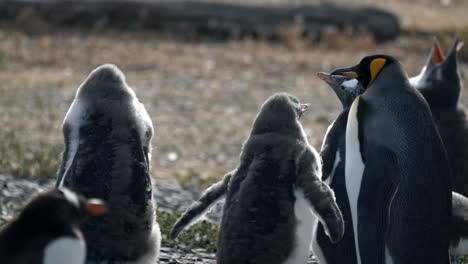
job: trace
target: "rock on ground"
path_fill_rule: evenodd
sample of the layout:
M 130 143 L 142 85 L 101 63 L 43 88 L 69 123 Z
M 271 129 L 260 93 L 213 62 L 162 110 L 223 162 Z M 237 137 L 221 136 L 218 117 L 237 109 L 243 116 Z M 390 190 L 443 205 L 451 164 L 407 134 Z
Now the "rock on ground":
M 0 225 L 11 220 L 14 216 L 31 197 L 42 190 L 53 186 L 54 182 L 50 180 L 28 180 L 0 174 Z M 179 185 L 166 185 L 155 188 L 154 196 L 160 210 L 169 213 L 182 212 L 195 200 L 199 197 L 200 192 L 182 189 Z M 212 264 L 216 263 L 215 258 L 215 254 L 204 249 L 185 249 L 162 246 L 159 261 L 160 264 Z M 205 217 L 212 222 L 219 222 L 221 218 L 223 202 L 218 202 Z M 306 264 L 315 264 L 317 263 L 312 256 Z

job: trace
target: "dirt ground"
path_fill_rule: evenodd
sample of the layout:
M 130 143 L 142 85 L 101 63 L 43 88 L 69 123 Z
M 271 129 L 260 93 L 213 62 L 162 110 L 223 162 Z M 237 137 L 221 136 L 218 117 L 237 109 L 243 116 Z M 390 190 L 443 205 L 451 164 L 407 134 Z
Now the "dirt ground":
M 53 29 L 48 33 L 32 34 L 10 25 L 1 25 L 0 33 L 0 172 L 21 176 L 54 177 L 60 161 L 60 153 L 63 149 L 62 121 L 79 85 L 95 67 L 105 63 L 114 63 L 126 74 L 127 81 L 147 108 L 155 127 L 153 162 L 153 175 L 158 182 L 180 181 L 183 185 L 199 188 L 205 186 L 236 166 L 241 147 L 248 134 L 253 120 L 262 102 L 269 96 L 278 91 L 287 91 L 312 104 L 312 110 L 303 117 L 303 124 L 312 145 L 319 149 L 326 129 L 340 111 L 340 104 L 330 89 L 315 76 L 317 72 L 356 64 L 363 56 L 378 53 L 386 53 L 397 57 L 411 75 L 418 73 L 423 64 L 432 43 L 431 37 L 406 35 L 394 41 L 379 45 L 374 44 L 370 37 L 330 34 L 317 43 L 299 39 L 291 29 L 278 44 L 246 39 L 217 42 L 199 39 L 190 41 L 150 32 L 83 31 L 75 30 Z M 423 28 L 431 32 L 465 31 L 468 27 L 468 18 L 464 13 L 468 8 L 468 1 L 454 0 L 446 8 L 437 0 L 420 0 L 414 1 L 388 0 L 379 5 L 400 13 L 405 29 Z M 442 40 L 444 49 L 450 49 L 453 33 Z M 278 4 L 286 1 L 256 0 L 250 3 Z M 468 75 L 468 66 L 462 63 L 461 70 L 464 77 Z M 461 101 L 468 106 L 468 96 L 465 90 Z M 315 2 L 302 0 L 290 3 L 310 3 Z M 357 0 L 337 2 L 365 3 Z M 233 0 L 217 0 L 227 2 Z

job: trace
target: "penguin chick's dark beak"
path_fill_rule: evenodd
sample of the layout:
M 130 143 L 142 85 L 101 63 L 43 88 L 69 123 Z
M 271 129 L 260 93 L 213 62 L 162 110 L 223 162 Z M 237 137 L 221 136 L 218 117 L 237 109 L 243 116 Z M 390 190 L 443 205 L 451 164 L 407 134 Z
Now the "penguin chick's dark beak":
M 101 215 L 105 214 L 108 210 L 107 211 L 107 207 L 103 201 L 99 199 L 88 199 L 85 205 L 84 206 L 84 211 L 90 215 L 95 215 L 93 216 Z

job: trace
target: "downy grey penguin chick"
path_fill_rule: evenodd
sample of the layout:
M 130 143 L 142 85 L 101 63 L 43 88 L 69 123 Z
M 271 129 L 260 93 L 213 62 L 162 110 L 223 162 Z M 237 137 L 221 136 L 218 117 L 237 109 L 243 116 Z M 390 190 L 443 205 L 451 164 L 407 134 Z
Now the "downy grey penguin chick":
M 312 229 L 313 213 L 317 215 L 330 239 L 334 242 L 340 241 L 344 231 L 344 223 L 333 193 L 325 183 L 321 181 L 321 168 L 320 160 L 315 150 L 309 145 L 299 119 L 309 105 L 300 104 L 297 98 L 285 93 L 280 93 L 272 96 L 264 103 L 254 122 L 251 133 L 244 145 L 240 158 L 240 165 L 232 172 L 227 174 L 222 181 L 212 186 L 205 192 L 197 203 L 193 204 L 176 223 L 171 234 L 173 238 L 192 220 L 201 214 L 215 201 L 225 195 L 226 199 L 218 239 L 217 264 L 241 264 L 246 263 L 267 264 L 299 264 L 307 261 L 311 239 Z
M 101 215 L 105 213 L 107 209 L 101 200 L 95 199 L 87 199 L 65 188 L 55 188 L 40 193 L 29 202 L 22 211 L 19 216 L 6 226 L 0 233 L 0 259 L 2 264 L 30 264 L 34 263 L 41 264 L 84 264 L 86 257 L 86 244 L 82 234 L 79 228 L 79 224 L 88 216 Z
M 468 121 L 466 111 L 459 100 L 462 89 L 462 84 L 457 61 L 457 55 L 462 45 L 457 38 L 451 50 L 445 58 L 439 43 L 435 40 L 425 65 L 419 75 L 410 79 L 412 85 L 421 92 L 428 103 L 446 149 L 450 164 L 452 173 L 451 177 L 452 185 L 452 190 L 468 197 Z
M 56 186 L 64 186 L 90 197 L 102 198 L 108 205 L 109 213 L 104 216 L 86 220 L 81 226 L 87 242 L 87 263 L 125 263 L 152 264 L 157 261 L 160 244 L 160 230 L 156 221 L 155 206 L 152 195 L 152 185 L 150 171 L 151 149 L 151 140 L 153 133 L 152 122 L 143 105 L 138 100 L 134 92 L 126 83 L 124 74 L 115 65 L 103 65 L 94 70 L 81 85 L 63 123 L 63 131 L 65 142 L 62 164 Z

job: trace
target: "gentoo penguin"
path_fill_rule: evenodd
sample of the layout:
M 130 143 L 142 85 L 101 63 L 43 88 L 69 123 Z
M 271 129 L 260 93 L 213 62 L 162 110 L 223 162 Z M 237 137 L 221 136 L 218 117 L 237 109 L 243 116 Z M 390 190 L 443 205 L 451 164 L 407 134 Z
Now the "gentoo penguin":
M 87 263 L 156 263 L 160 245 L 160 230 L 156 221 L 155 206 L 152 196 L 152 184 L 150 175 L 151 141 L 153 130 L 152 122 L 143 105 L 138 100 L 134 92 L 126 83 L 124 74 L 115 65 L 103 65 L 94 70 L 81 85 L 63 123 L 63 132 L 65 140 L 65 150 L 56 186 L 65 186 L 84 195 L 102 199 L 108 204 L 109 213 L 103 216 L 86 220 L 81 226 L 87 242 Z
M 340 264 L 345 263 L 352 264 L 356 264 L 356 255 L 353 229 L 351 213 L 345 183 L 345 136 L 348 112 L 351 105 L 355 98 L 364 92 L 364 87 L 355 79 L 346 76 L 338 75 L 331 75 L 324 73 L 319 73 L 318 76 L 330 86 L 335 93 L 342 104 L 343 110 L 329 127 L 323 141 L 320 154 L 323 163 L 322 168 L 322 180 L 326 182 L 334 192 L 336 197 L 336 202 L 342 212 L 345 225 L 345 232 L 343 237 L 338 243 L 331 243 L 325 233 L 321 222 L 314 225 L 312 246 L 312 250 L 317 259 L 320 264 Z
M 422 96 L 410 84 L 406 73 L 394 58 L 384 55 L 366 56 L 357 66 L 335 70 L 331 75 L 342 75 L 357 79 L 366 90 L 362 95 L 356 97 L 350 108 L 348 115 L 345 140 L 346 144 L 345 183 L 351 211 L 358 264 L 393 263 L 448 263 L 449 235 L 451 208 L 450 171 L 444 147 L 436 128 L 429 108 Z
M 181 229 L 181 224 L 192 222 L 184 218 L 193 218 L 224 194 L 226 195 L 224 208 L 217 245 L 217 263 L 222 264 L 264 263 L 275 264 L 293 263 L 298 264 L 307 262 L 311 239 L 313 215 L 314 212 L 323 224 L 331 241 L 336 242 L 342 237 L 344 230 L 344 223 L 333 193 L 325 183 L 320 180 L 321 166 L 319 157 L 315 150 L 309 145 L 299 119 L 308 106 L 300 103 L 297 98 L 285 93 L 279 93 L 270 97 L 263 105 L 254 122 L 251 133 L 244 145 L 240 158 L 240 164 L 234 171 L 226 175 L 222 181 L 209 188 L 202 196 L 182 217 L 175 225 L 172 234 L 176 235 Z
M 451 178 L 453 191 L 468 196 L 468 121 L 466 112 L 464 107 L 459 103 L 459 99 L 462 88 L 462 84 L 458 69 L 457 58 L 457 52 L 463 45 L 456 40 L 449 54 L 445 57 L 437 41 L 435 41 L 426 63 L 419 75 L 410 79 L 412 84 L 423 94 L 431 109 L 433 117 L 436 123 L 445 146 L 452 171 L 452 177 Z
M 97 199 L 86 199 L 65 188 L 54 188 L 41 193 L 31 200 L 25 207 L 18 217 L 5 227 L 0 233 L 0 260 L 2 264 L 29 264 L 33 263 L 44 264 L 84 264 L 86 256 L 86 246 L 78 225 L 89 215 L 100 215 L 106 212 L 106 208 L 102 201 Z
M 468 254 L 468 198 L 458 193 L 452 192 L 452 202 L 453 212 L 451 225 L 450 238 L 451 239 L 450 246 L 450 254 L 453 256 L 462 256 Z

